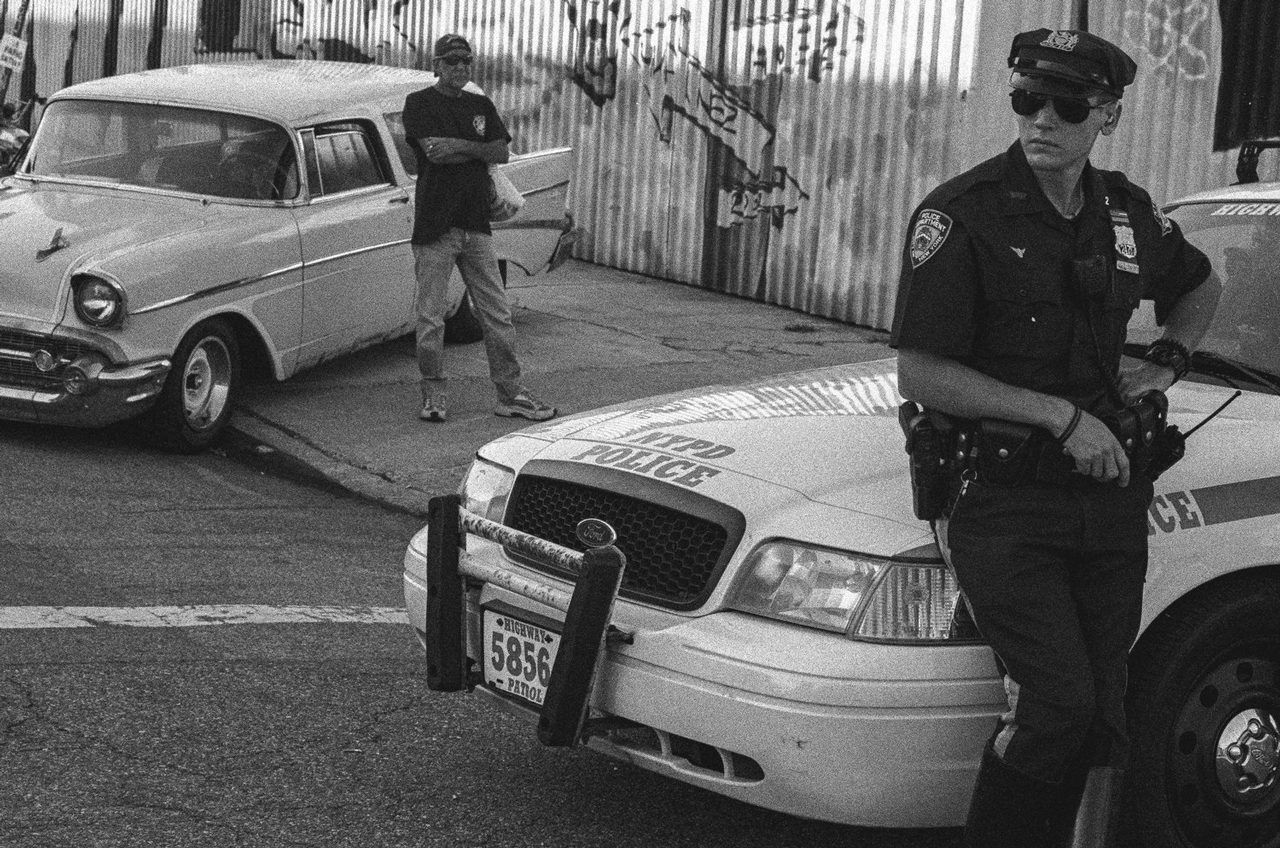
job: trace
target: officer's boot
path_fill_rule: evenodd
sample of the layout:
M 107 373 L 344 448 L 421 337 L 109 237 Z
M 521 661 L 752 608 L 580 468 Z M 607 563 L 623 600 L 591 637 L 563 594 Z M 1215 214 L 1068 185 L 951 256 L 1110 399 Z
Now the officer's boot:
M 1069 848 L 1111 848 L 1115 845 L 1120 815 L 1124 770 L 1116 767 L 1096 766 L 1089 770 L 1077 812 Z
M 965 828 L 965 848 L 1045 848 L 1049 845 L 1048 822 L 1050 811 L 1060 791 L 1060 786 L 1026 776 L 1003 762 L 989 747 L 985 752 L 972 799 Z

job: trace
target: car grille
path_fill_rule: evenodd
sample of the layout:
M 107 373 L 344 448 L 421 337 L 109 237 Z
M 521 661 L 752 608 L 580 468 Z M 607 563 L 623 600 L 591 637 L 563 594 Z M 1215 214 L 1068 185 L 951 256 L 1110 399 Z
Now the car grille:
M 587 517 L 608 521 L 618 535 L 617 546 L 627 558 L 620 595 L 676 609 L 689 609 L 698 606 L 709 593 L 742 534 L 740 521 L 718 521 L 613 491 L 558 479 L 526 474 L 519 476 L 510 496 L 504 524 L 579 552 L 587 550 L 575 535 L 576 524 Z M 508 551 L 510 557 L 542 571 L 573 579 L 563 569 Z
M 39 390 L 58 390 L 62 388 L 61 368 L 49 373 L 37 371 L 30 355 L 41 349 L 48 351 L 57 358 L 71 360 L 94 350 L 88 346 L 54 339 L 50 336 L 9 330 L 0 330 L 0 385 L 19 388 Z

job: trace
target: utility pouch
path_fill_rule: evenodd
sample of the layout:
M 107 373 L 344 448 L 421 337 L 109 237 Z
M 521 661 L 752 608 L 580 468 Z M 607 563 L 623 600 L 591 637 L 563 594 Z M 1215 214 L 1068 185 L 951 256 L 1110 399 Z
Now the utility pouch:
M 1031 425 L 997 419 L 984 418 L 979 421 L 977 436 L 977 474 L 979 480 L 996 485 L 1018 485 L 1035 480 L 1043 439 L 1043 431 Z
M 949 443 L 951 436 L 950 420 L 940 413 L 924 411 L 912 401 L 904 401 L 899 408 L 899 422 L 906 438 L 906 452 L 908 453 L 914 515 L 919 519 L 931 521 L 942 516 L 947 495 Z

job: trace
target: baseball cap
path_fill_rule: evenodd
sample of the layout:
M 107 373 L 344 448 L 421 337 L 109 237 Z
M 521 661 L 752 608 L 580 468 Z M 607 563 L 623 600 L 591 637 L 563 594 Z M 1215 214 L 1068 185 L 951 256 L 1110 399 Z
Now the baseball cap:
M 1051 30 L 1043 28 L 1015 35 L 1008 62 L 1012 70 L 1010 83 L 1013 87 L 1047 95 L 1081 97 L 1104 92 L 1118 98 L 1122 96 L 1124 88 L 1134 80 L 1137 64 L 1119 47 L 1089 32 L 1072 30 Z
M 441 58 L 453 53 L 461 52 L 470 55 L 472 51 L 470 44 L 463 36 L 456 34 L 447 34 L 436 40 L 434 48 L 434 58 Z

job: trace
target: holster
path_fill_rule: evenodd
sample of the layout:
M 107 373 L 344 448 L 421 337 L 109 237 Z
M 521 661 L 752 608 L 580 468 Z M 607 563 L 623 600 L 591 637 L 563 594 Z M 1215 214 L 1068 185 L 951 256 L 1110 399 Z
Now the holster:
M 1185 455 L 1185 437 L 1176 426 L 1167 424 L 1168 398 L 1159 390 L 1149 390 L 1133 403 L 1105 422 L 1119 441 L 1129 458 L 1131 474 L 1144 473 L 1153 481 Z
M 906 438 L 906 450 L 908 454 L 913 504 L 913 510 L 917 518 L 930 521 L 942 516 L 947 498 L 950 472 L 950 458 L 953 426 L 950 419 L 940 412 L 922 409 L 912 401 L 904 401 L 899 408 L 899 422 Z

